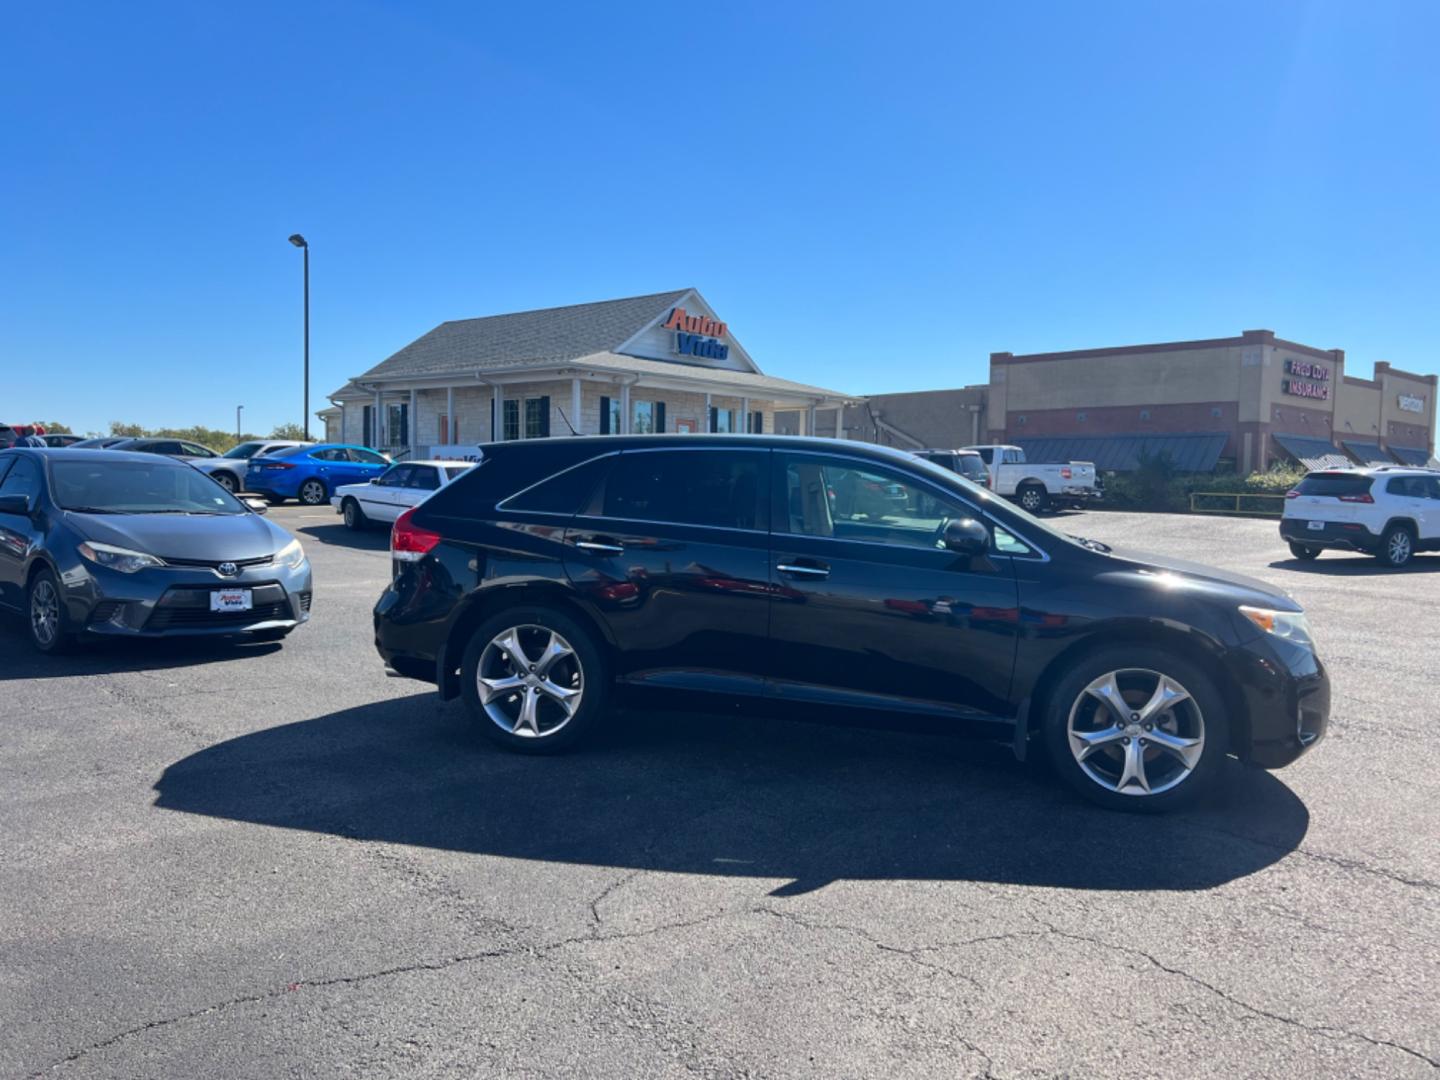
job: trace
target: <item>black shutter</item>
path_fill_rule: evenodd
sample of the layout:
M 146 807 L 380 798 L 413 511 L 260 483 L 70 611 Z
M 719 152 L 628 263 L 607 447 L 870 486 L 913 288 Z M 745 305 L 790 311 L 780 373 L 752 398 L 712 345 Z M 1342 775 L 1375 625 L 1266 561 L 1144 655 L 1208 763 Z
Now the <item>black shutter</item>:
M 712 406 L 709 411 L 708 426 L 707 433 L 714 433 L 717 428 L 717 421 L 718 409 Z
M 610 404 L 612 400 L 607 396 L 601 396 L 600 401 L 600 411 L 599 434 L 610 434 L 611 410 Z
M 662 400 L 654 403 L 654 429 L 655 433 L 664 433 L 666 428 L 665 423 L 666 419 L 665 404 Z
M 494 442 L 499 441 L 499 437 L 496 426 L 496 406 L 494 397 L 492 395 L 490 403 L 490 441 Z
M 362 423 L 363 429 L 361 437 L 362 445 L 372 448 L 376 446 L 373 423 L 373 405 L 364 405 L 362 409 Z M 343 434 L 340 441 L 344 441 Z
M 550 396 L 542 396 L 540 399 L 540 433 L 541 437 L 550 437 Z
M 750 429 L 751 433 L 759 434 L 763 434 L 763 411 L 754 411 L 751 416 L 751 420 Z

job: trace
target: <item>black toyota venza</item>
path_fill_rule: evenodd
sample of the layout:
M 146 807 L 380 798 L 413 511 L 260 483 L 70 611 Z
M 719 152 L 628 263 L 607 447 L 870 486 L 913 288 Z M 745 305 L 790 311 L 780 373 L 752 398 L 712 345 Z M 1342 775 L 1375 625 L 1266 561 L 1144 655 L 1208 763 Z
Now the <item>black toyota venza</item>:
M 1076 791 L 1106 806 L 1140 809 L 1172 808 L 1210 785 L 1227 753 L 1266 769 L 1288 765 L 1323 736 L 1330 689 L 1302 611 L 1289 597 L 1264 583 L 1198 565 L 1124 552 L 1063 534 L 951 472 L 906 454 L 856 442 L 789 437 L 683 435 L 554 439 L 484 445 L 480 464 L 398 520 L 392 534 L 393 578 L 374 611 L 377 648 L 394 672 L 438 684 L 443 697 L 463 696 L 483 733 L 509 749 L 540 752 L 567 749 L 602 723 L 612 700 L 775 709 L 787 715 L 909 719 L 1007 740 L 1021 755 L 1038 742 Z

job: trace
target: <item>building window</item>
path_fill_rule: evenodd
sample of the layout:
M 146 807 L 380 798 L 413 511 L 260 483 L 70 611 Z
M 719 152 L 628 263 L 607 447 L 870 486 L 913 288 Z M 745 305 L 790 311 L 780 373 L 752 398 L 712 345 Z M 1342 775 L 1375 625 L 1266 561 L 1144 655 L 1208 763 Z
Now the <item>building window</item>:
M 631 434 L 652 434 L 666 432 L 666 407 L 664 402 L 634 401 L 632 405 Z
M 738 423 L 737 410 L 731 409 L 722 409 L 711 407 L 710 430 L 714 433 L 734 433 L 739 431 Z
M 547 437 L 549 433 L 549 426 L 548 422 L 549 404 L 548 397 L 528 399 L 525 402 L 525 438 L 534 438 Z
M 409 445 L 408 418 L 408 403 L 387 404 L 385 437 L 389 446 L 404 446 Z
M 756 410 L 749 414 L 747 431 L 752 434 L 764 434 L 764 416 L 763 411 Z
M 1148 421 L 1152 418 L 1149 410 L 1141 410 L 1139 415 L 1140 421 Z
M 599 434 L 618 434 L 622 432 L 620 399 L 607 396 L 601 396 L 599 414 Z
M 503 401 L 503 437 L 505 441 L 519 440 L 520 434 L 519 413 L 520 403 L 513 399 Z

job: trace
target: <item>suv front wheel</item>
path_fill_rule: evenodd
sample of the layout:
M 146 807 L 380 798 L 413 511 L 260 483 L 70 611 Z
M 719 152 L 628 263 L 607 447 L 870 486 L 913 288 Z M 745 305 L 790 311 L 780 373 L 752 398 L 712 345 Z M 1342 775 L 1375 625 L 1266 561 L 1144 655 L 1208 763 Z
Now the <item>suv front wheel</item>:
M 1227 748 L 1228 719 L 1221 694 L 1207 674 L 1195 665 L 1162 649 L 1138 645 L 1107 647 L 1082 659 L 1060 678 L 1049 698 L 1043 717 L 1045 745 L 1057 770 L 1072 788 L 1092 802 L 1113 809 L 1148 812 L 1169 810 L 1192 800 L 1215 782 Z
M 548 607 L 509 607 L 486 620 L 470 639 L 461 666 L 461 694 L 485 737 L 507 749 L 527 753 L 556 753 L 568 750 L 589 735 L 605 712 L 609 688 L 605 660 L 590 631 L 562 612 Z

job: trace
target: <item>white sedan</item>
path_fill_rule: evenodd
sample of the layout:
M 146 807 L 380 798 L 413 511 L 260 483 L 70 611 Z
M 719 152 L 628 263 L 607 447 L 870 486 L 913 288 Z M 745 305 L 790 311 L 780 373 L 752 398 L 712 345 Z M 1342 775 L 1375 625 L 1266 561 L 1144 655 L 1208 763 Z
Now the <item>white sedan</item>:
M 398 516 L 456 478 L 471 467 L 470 463 L 451 461 L 399 462 L 368 482 L 346 485 L 336 488 L 330 499 L 331 505 L 343 516 L 346 526 L 353 530 L 361 530 L 371 523 L 388 524 L 394 522 Z

